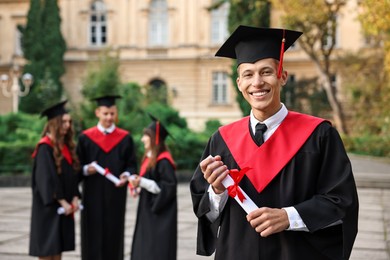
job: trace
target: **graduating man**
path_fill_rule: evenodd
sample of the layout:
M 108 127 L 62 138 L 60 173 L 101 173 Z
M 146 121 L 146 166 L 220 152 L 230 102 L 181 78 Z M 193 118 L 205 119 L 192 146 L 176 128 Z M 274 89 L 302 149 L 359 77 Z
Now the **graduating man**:
M 295 260 L 310 259 L 323 260 L 348 259 L 357 233 L 358 211 L 358 197 L 350 162 L 338 133 L 327 120 L 290 111 L 281 102 L 280 93 L 287 80 L 287 72 L 283 70 L 283 54 L 300 36 L 301 32 L 282 29 L 262 28 L 239 26 L 221 47 L 215 56 L 237 59 L 238 77 L 236 81 L 240 92 L 252 108 L 250 115 L 228 125 L 221 127 L 210 139 L 190 183 L 194 211 L 198 219 L 197 253 L 201 255 L 212 255 L 215 251 L 215 259 L 231 260 L 242 259 L 249 260 L 254 259 Z M 258 207 L 247 214 L 240 205 L 239 201 L 244 200 L 241 189 Z M 222 182 L 229 173 L 237 182 L 226 188 Z
M 103 96 L 94 99 L 98 106 L 95 111 L 96 116 L 99 120 L 98 125 L 86 130 L 80 135 L 77 150 L 81 165 L 83 166 L 83 184 L 82 188 L 84 209 L 81 216 L 81 234 L 82 260 L 123 260 L 124 248 L 124 236 L 127 189 L 126 185 L 128 176 L 132 173 L 135 173 L 137 169 L 135 148 L 133 140 L 130 134 L 126 131 L 115 126 L 115 121 L 118 115 L 117 108 L 114 101 L 121 96 Z M 120 180 L 116 185 L 103 175 L 99 174 L 92 163 L 94 162 L 115 176 Z

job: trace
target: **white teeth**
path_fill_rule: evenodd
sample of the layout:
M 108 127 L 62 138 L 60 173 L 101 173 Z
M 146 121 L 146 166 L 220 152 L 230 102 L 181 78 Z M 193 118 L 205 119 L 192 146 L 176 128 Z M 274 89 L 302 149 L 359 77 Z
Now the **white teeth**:
M 258 96 L 259 97 L 264 95 L 268 93 L 265 91 L 261 92 L 255 92 L 251 94 L 254 96 Z

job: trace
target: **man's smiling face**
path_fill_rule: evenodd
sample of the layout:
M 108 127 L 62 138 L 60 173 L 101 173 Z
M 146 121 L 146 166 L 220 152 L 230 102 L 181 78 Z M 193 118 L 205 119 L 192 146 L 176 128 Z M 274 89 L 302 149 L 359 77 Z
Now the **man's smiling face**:
M 261 59 L 254 63 L 240 63 L 238 70 L 237 86 L 245 99 L 251 105 L 254 115 L 258 120 L 263 121 L 277 112 L 280 108 L 280 104 L 281 100 L 280 95 L 281 87 L 285 84 L 287 77 L 287 72 L 284 71 L 280 79 L 277 78 L 278 61 L 272 58 L 265 59 Z

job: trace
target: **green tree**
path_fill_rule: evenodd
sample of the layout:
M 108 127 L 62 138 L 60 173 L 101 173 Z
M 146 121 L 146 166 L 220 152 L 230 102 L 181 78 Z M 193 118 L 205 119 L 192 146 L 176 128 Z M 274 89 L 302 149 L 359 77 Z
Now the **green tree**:
M 364 131 L 368 134 L 373 134 L 389 138 L 390 126 L 390 85 L 389 81 L 390 71 L 390 1 L 360 0 L 361 12 L 359 18 L 366 36 L 371 42 L 371 50 L 363 56 L 361 51 L 357 55 L 360 62 L 356 62 L 355 69 L 352 73 L 356 76 L 352 77 L 350 82 L 354 82 L 351 86 L 353 93 L 353 104 L 359 103 L 354 110 L 359 116 L 361 120 L 367 118 Z M 364 57 L 363 61 L 360 59 Z
M 19 27 L 22 37 L 22 45 L 24 56 L 27 61 L 24 71 L 33 75 L 34 81 L 28 96 L 22 98 L 22 102 L 20 102 L 20 110 L 29 113 L 38 113 L 49 96 L 50 96 L 52 103 L 58 102 L 62 97 L 63 89 L 60 79 L 64 72 L 63 56 L 66 50 L 66 46 L 60 30 L 61 20 L 59 14 L 58 2 L 55 0 L 30 0 L 30 7 L 27 19 L 27 23 L 25 27 Z M 43 84 L 50 84 L 43 87 Z M 41 92 L 45 90 L 49 93 Z
M 286 27 L 304 32 L 299 39 L 299 45 L 312 60 L 319 71 L 321 84 L 326 93 L 328 101 L 333 111 L 333 118 L 335 125 L 341 134 L 348 133 L 345 124 L 345 120 L 344 113 L 336 92 L 332 84 L 332 78 L 334 71 L 331 67 L 331 58 L 336 42 L 336 36 L 337 18 L 341 9 L 345 4 L 347 0 L 335 0 L 331 1 L 323 0 L 306 0 L 302 1 L 290 0 L 271 0 L 275 6 L 283 11 L 282 20 Z
M 43 45 L 45 50 L 50 50 L 45 52 L 45 73 L 47 73 L 52 80 L 56 86 L 55 92 L 57 100 L 61 98 L 63 87 L 60 79 L 63 75 L 65 73 L 64 60 L 63 58 L 66 51 L 66 44 L 61 32 L 61 19 L 59 14 L 60 10 L 59 9 L 57 0 L 46 0 L 43 8 L 42 15 L 42 39 Z
M 363 27 L 365 34 L 370 37 L 378 41 L 383 43 L 383 48 L 385 57 L 384 62 L 384 66 L 388 75 L 390 72 L 390 15 L 389 17 L 390 9 L 390 1 L 388 0 L 383 1 L 369 0 L 361 0 L 360 4 L 362 12 L 359 17 L 359 19 Z
M 30 111 L 37 112 L 36 110 L 39 106 L 40 101 L 37 96 L 37 92 L 36 86 L 39 82 L 44 76 L 44 62 L 43 58 L 45 51 L 43 44 L 41 40 L 42 36 L 42 32 L 41 5 L 41 0 L 30 0 L 30 8 L 27 15 L 27 22 L 25 26 L 19 26 L 18 28 L 21 33 L 21 41 L 24 57 L 27 62 L 24 68 L 24 73 L 30 73 L 34 78 L 34 82 L 31 87 L 29 95 L 23 98 L 23 102 L 20 102 L 21 111 Z

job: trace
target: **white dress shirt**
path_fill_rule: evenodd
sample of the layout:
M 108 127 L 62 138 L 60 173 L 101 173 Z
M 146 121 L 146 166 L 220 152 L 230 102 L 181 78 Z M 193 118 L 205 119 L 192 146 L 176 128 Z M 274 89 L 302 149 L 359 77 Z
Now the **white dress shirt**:
M 102 133 L 105 135 L 110 134 L 116 129 L 116 128 L 115 124 L 113 124 L 108 128 L 104 128 L 99 122 L 97 125 L 97 129 Z M 84 176 L 88 176 L 88 168 L 90 165 L 91 164 L 87 164 L 83 166 L 83 174 Z M 126 171 L 122 173 L 121 176 L 123 175 L 129 177 L 130 175 L 131 174 L 127 171 Z

